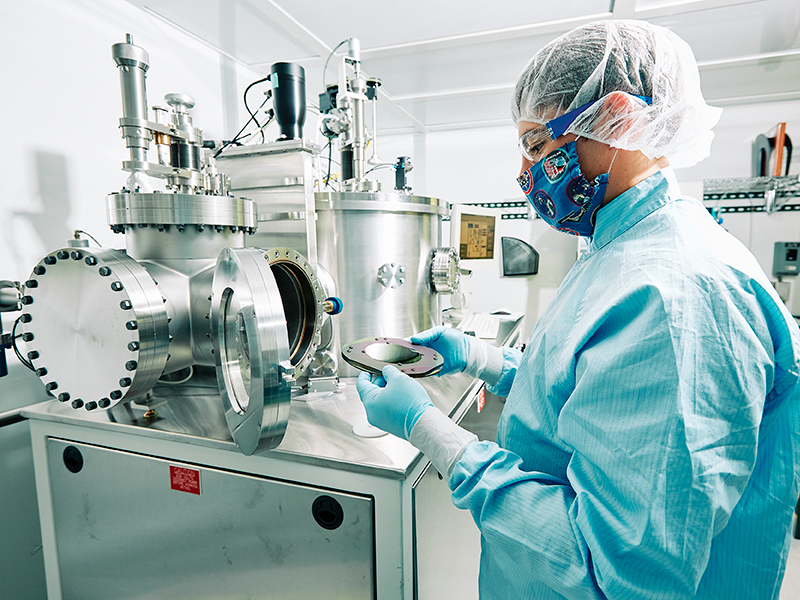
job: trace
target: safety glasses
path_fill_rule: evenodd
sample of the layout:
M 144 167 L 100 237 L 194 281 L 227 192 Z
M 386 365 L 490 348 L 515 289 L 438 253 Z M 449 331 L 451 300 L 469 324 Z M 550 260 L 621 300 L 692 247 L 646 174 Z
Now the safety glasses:
M 536 128 L 525 133 L 518 139 L 518 146 L 522 155 L 528 160 L 534 163 L 539 161 L 541 151 L 545 144 L 563 135 L 576 119 L 584 112 L 605 98 L 604 97 L 586 104 L 547 122 L 544 127 Z M 651 97 L 629 94 L 649 104 L 653 103 Z

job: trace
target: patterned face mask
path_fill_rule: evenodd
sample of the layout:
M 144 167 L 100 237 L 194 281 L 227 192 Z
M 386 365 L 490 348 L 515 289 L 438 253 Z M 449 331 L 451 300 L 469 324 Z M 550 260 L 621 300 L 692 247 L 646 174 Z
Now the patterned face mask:
M 558 148 L 533 165 L 518 178 L 518 182 L 527 198 L 541 218 L 556 230 L 579 236 L 593 236 L 596 212 L 602 204 L 608 182 L 608 173 L 601 174 L 591 184 L 583 175 L 578 161 L 576 141 L 572 141 Z

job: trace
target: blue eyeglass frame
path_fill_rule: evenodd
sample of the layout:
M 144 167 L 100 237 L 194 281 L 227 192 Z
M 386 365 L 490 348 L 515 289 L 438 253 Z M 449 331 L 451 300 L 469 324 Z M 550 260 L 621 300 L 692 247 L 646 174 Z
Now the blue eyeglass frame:
M 547 122 L 546 127 L 550 135 L 552 140 L 554 140 L 563 135 L 566 131 L 577 118 L 581 114 L 598 102 L 605 99 L 605 96 L 573 110 Z M 628 94 L 639 99 L 650 105 L 653 99 L 650 97 L 633 94 Z

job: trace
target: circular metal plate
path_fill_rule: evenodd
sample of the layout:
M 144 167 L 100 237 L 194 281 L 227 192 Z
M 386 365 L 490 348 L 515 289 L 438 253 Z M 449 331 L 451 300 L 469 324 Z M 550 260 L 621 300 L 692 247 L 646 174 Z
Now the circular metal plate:
M 385 365 L 392 365 L 411 377 L 418 378 L 434 375 L 440 371 L 444 363 L 443 359 L 439 353 L 430 348 L 412 343 L 404 339 L 381 337 L 370 337 L 342 346 L 342 356 L 347 363 L 358 369 L 380 376 Z
M 260 249 L 228 248 L 220 253 L 216 264 L 212 287 L 212 328 L 216 361 L 217 377 L 227 424 L 233 439 L 243 454 L 274 448 L 281 442 L 288 422 L 294 369 L 291 364 L 285 315 L 278 286 L 266 260 Z
M 254 230 L 257 225 L 256 204 L 251 199 L 197 194 L 169 193 L 154 193 L 115 193 L 106 197 L 107 220 L 110 226 L 120 226 L 146 224 L 161 225 L 198 225 L 232 227 Z
M 43 382 L 54 396 L 78 409 L 110 408 L 122 400 L 134 398 L 152 389 L 164 369 L 168 354 L 169 340 L 168 318 L 163 299 L 156 283 L 143 266 L 122 251 L 80 248 L 65 248 L 47 255 L 35 268 L 26 287 L 24 313 L 29 315 L 23 329 L 28 338 L 27 346 L 31 360 Z

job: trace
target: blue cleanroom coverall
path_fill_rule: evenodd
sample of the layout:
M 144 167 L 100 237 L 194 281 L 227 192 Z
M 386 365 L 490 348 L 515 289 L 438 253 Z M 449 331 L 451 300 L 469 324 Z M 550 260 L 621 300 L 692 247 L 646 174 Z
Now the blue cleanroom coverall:
M 717 224 L 698 201 L 681 196 L 669 169 L 656 173 L 600 210 L 591 246 L 569 272 L 550 306 L 535 328 L 524 354 L 506 348 L 501 378 L 490 389 L 507 398 L 495 442 L 469 444 L 448 479 L 456 506 L 470 510 L 482 534 L 481 600 L 570 598 L 735 600 L 777 598 L 789 547 L 791 516 L 797 500 L 800 465 L 800 331 L 751 253 Z

